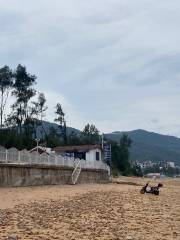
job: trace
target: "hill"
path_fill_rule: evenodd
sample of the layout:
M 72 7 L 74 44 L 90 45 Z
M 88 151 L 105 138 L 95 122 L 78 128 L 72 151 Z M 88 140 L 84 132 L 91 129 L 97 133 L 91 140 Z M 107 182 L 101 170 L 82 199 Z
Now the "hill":
M 123 133 L 127 134 L 132 140 L 133 141 L 132 146 L 130 150 L 130 160 L 142 162 L 143 161 L 150 161 L 154 162 L 161 161 L 173 161 L 178 165 L 180 166 L 180 139 L 172 136 L 169 136 L 155 133 L 146 131 L 139 129 L 141 130 L 137 130 L 125 132 L 115 132 L 107 134 L 106 135 L 107 138 L 112 140 L 119 141 L 119 140 Z
M 171 136 L 164 135 L 139 129 L 140 130 L 138 130 L 123 132 L 118 131 L 106 134 L 105 133 L 106 138 L 111 140 L 118 141 L 119 141 L 120 138 L 124 133 L 128 135 L 132 140 L 132 146 L 130 150 L 130 160 L 133 161 L 140 161 L 138 162 L 147 161 L 157 162 L 162 161 L 172 161 L 176 163 L 176 164 L 180 166 L 180 138 L 178 138 Z M 58 130 L 58 125 L 54 123 L 44 122 L 43 123 L 44 128 L 47 134 L 52 127 L 56 130 Z M 80 133 L 80 130 L 74 128 L 68 127 L 67 126 L 67 131 L 69 135 L 71 132 Z
M 42 135 L 43 134 L 49 134 L 51 128 L 52 128 L 56 131 L 59 131 L 58 124 L 54 123 L 46 122 L 48 121 L 43 121 L 43 130 L 41 126 L 38 126 L 37 129 L 37 137 L 39 137 L 39 139 Z M 70 127 L 67 127 L 67 134 L 69 135 L 73 132 L 77 134 L 80 133 L 80 130 Z

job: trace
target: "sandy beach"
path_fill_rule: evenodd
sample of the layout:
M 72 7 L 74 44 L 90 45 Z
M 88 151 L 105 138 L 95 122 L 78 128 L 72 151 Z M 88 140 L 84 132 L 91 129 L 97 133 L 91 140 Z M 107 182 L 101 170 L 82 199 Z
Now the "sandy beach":
M 146 195 L 139 194 L 139 190 L 146 180 L 133 178 L 119 178 L 114 180 L 113 183 L 107 184 L 78 185 L 33 187 L 19 188 L 0 188 L 0 239 L 43 240 L 60 239 L 64 240 L 68 239 L 94 240 L 92 239 L 103 240 L 144 240 L 163 240 L 180 239 L 180 179 L 173 179 L 163 180 L 164 187 L 161 189 L 160 196 Z

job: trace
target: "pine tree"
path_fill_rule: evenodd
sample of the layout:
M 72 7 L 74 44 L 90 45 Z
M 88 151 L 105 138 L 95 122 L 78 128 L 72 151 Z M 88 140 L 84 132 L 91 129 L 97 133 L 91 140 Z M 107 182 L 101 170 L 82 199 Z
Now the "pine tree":
M 12 95 L 16 97 L 16 101 L 13 105 L 12 108 L 12 112 L 10 116 L 9 117 L 8 121 L 16 124 L 18 127 L 19 132 L 22 133 L 22 124 L 28 125 L 29 119 L 28 121 L 29 116 L 28 112 L 29 108 L 28 104 L 30 100 L 36 93 L 35 88 L 34 90 L 33 86 L 36 82 L 36 77 L 35 75 L 31 75 L 27 72 L 26 67 L 22 66 L 23 65 L 18 65 L 16 70 L 14 74 L 15 80 L 13 87 Z
M 96 144 L 100 143 L 100 137 L 99 132 L 95 125 L 91 124 L 91 126 L 88 122 L 87 126 L 86 124 L 82 132 L 82 136 L 84 143 L 89 144 Z
M 44 94 L 43 93 L 39 93 L 38 96 L 38 100 L 37 102 L 33 101 L 32 104 L 31 108 L 30 106 L 31 118 L 32 120 L 34 125 L 34 129 L 35 139 L 37 136 L 37 130 L 38 126 L 40 126 L 41 138 L 43 138 L 45 133 L 45 135 L 47 134 L 45 129 L 43 125 L 43 119 L 46 115 L 46 110 L 49 108 L 45 105 L 46 103 L 46 99 Z
M 58 125 L 60 132 L 60 137 L 62 136 L 65 146 L 67 143 L 67 129 L 66 125 L 65 114 L 60 103 L 57 103 L 56 108 L 56 113 L 55 111 L 56 117 L 54 121 L 58 123 Z

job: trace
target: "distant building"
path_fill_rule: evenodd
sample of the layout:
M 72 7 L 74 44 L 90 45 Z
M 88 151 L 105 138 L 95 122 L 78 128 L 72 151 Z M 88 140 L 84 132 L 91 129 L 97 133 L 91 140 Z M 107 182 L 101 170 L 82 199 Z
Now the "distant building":
M 137 164 L 141 169 L 150 168 L 154 166 L 156 164 L 151 162 L 152 161 L 146 161 L 144 162 L 136 162 L 136 166 Z
M 149 173 L 145 175 L 145 177 L 152 178 L 160 178 L 161 177 L 160 173 Z
M 166 164 L 166 168 L 167 167 L 175 168 L 175 163 L 173 162 L 167 162 Z
M 101 161 L 103 160 L 102 147 L 101 145 L 82 145 L 80 146 L 61 146 L 53 148 L 53 150 L 56 154 L 64 156 L 72 157 L 82 159 L 89 161 Z

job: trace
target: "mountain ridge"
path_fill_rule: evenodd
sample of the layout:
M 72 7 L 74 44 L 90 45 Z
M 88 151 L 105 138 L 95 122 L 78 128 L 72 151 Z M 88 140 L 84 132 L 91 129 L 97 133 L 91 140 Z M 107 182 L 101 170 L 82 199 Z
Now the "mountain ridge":
M 119 140 L 122 135 L 123 134 L 127 134 L 132 140 L 132 146 L 130 149 L 130 160 L 133 161 L 140 161 L 138 162 L 147 161 L 157 162 L 161 161 L 163 162 L 168 161 L 172 161 L 176 163 L 176 164 L 180 166 L 180 138 L 178 138 L 174 136 L 170 136 L 152 132 L 149 132 L 145 130 L 139 129 L 131 131 L 121 131 L 123 132 L 117 131 L 113 132 L 106 135 L 107 138 L 115 141 L 119 141 Z
M 145 161 L 160 162 L 171 161 L 175 162 L 176 165 L 180 166 L 180 138 L 176 137 L 153 132 L 150 132 L 146 130 L 140 129 L 135 129 L 137 130 L 127 131 L 115 131 L 111 133 L 108 133 L 104 134 L 107 139 L 116 141 L 118 142 L 123 134 L 127 134 L 132 140 L 132 145 L 130 149 L 130 160 L 132 161 L 136 161 L 141 162 Z M 55 128 L 55 130 L 58 129 L 58 125 L 56 123 L 44 122 L 43 125 L 47 132 L 48 133 L 51 127 Z M 67 127 L 68 136 L 72 131 L 76 133 L 80 133 L 81 131 L 75 128 Z

